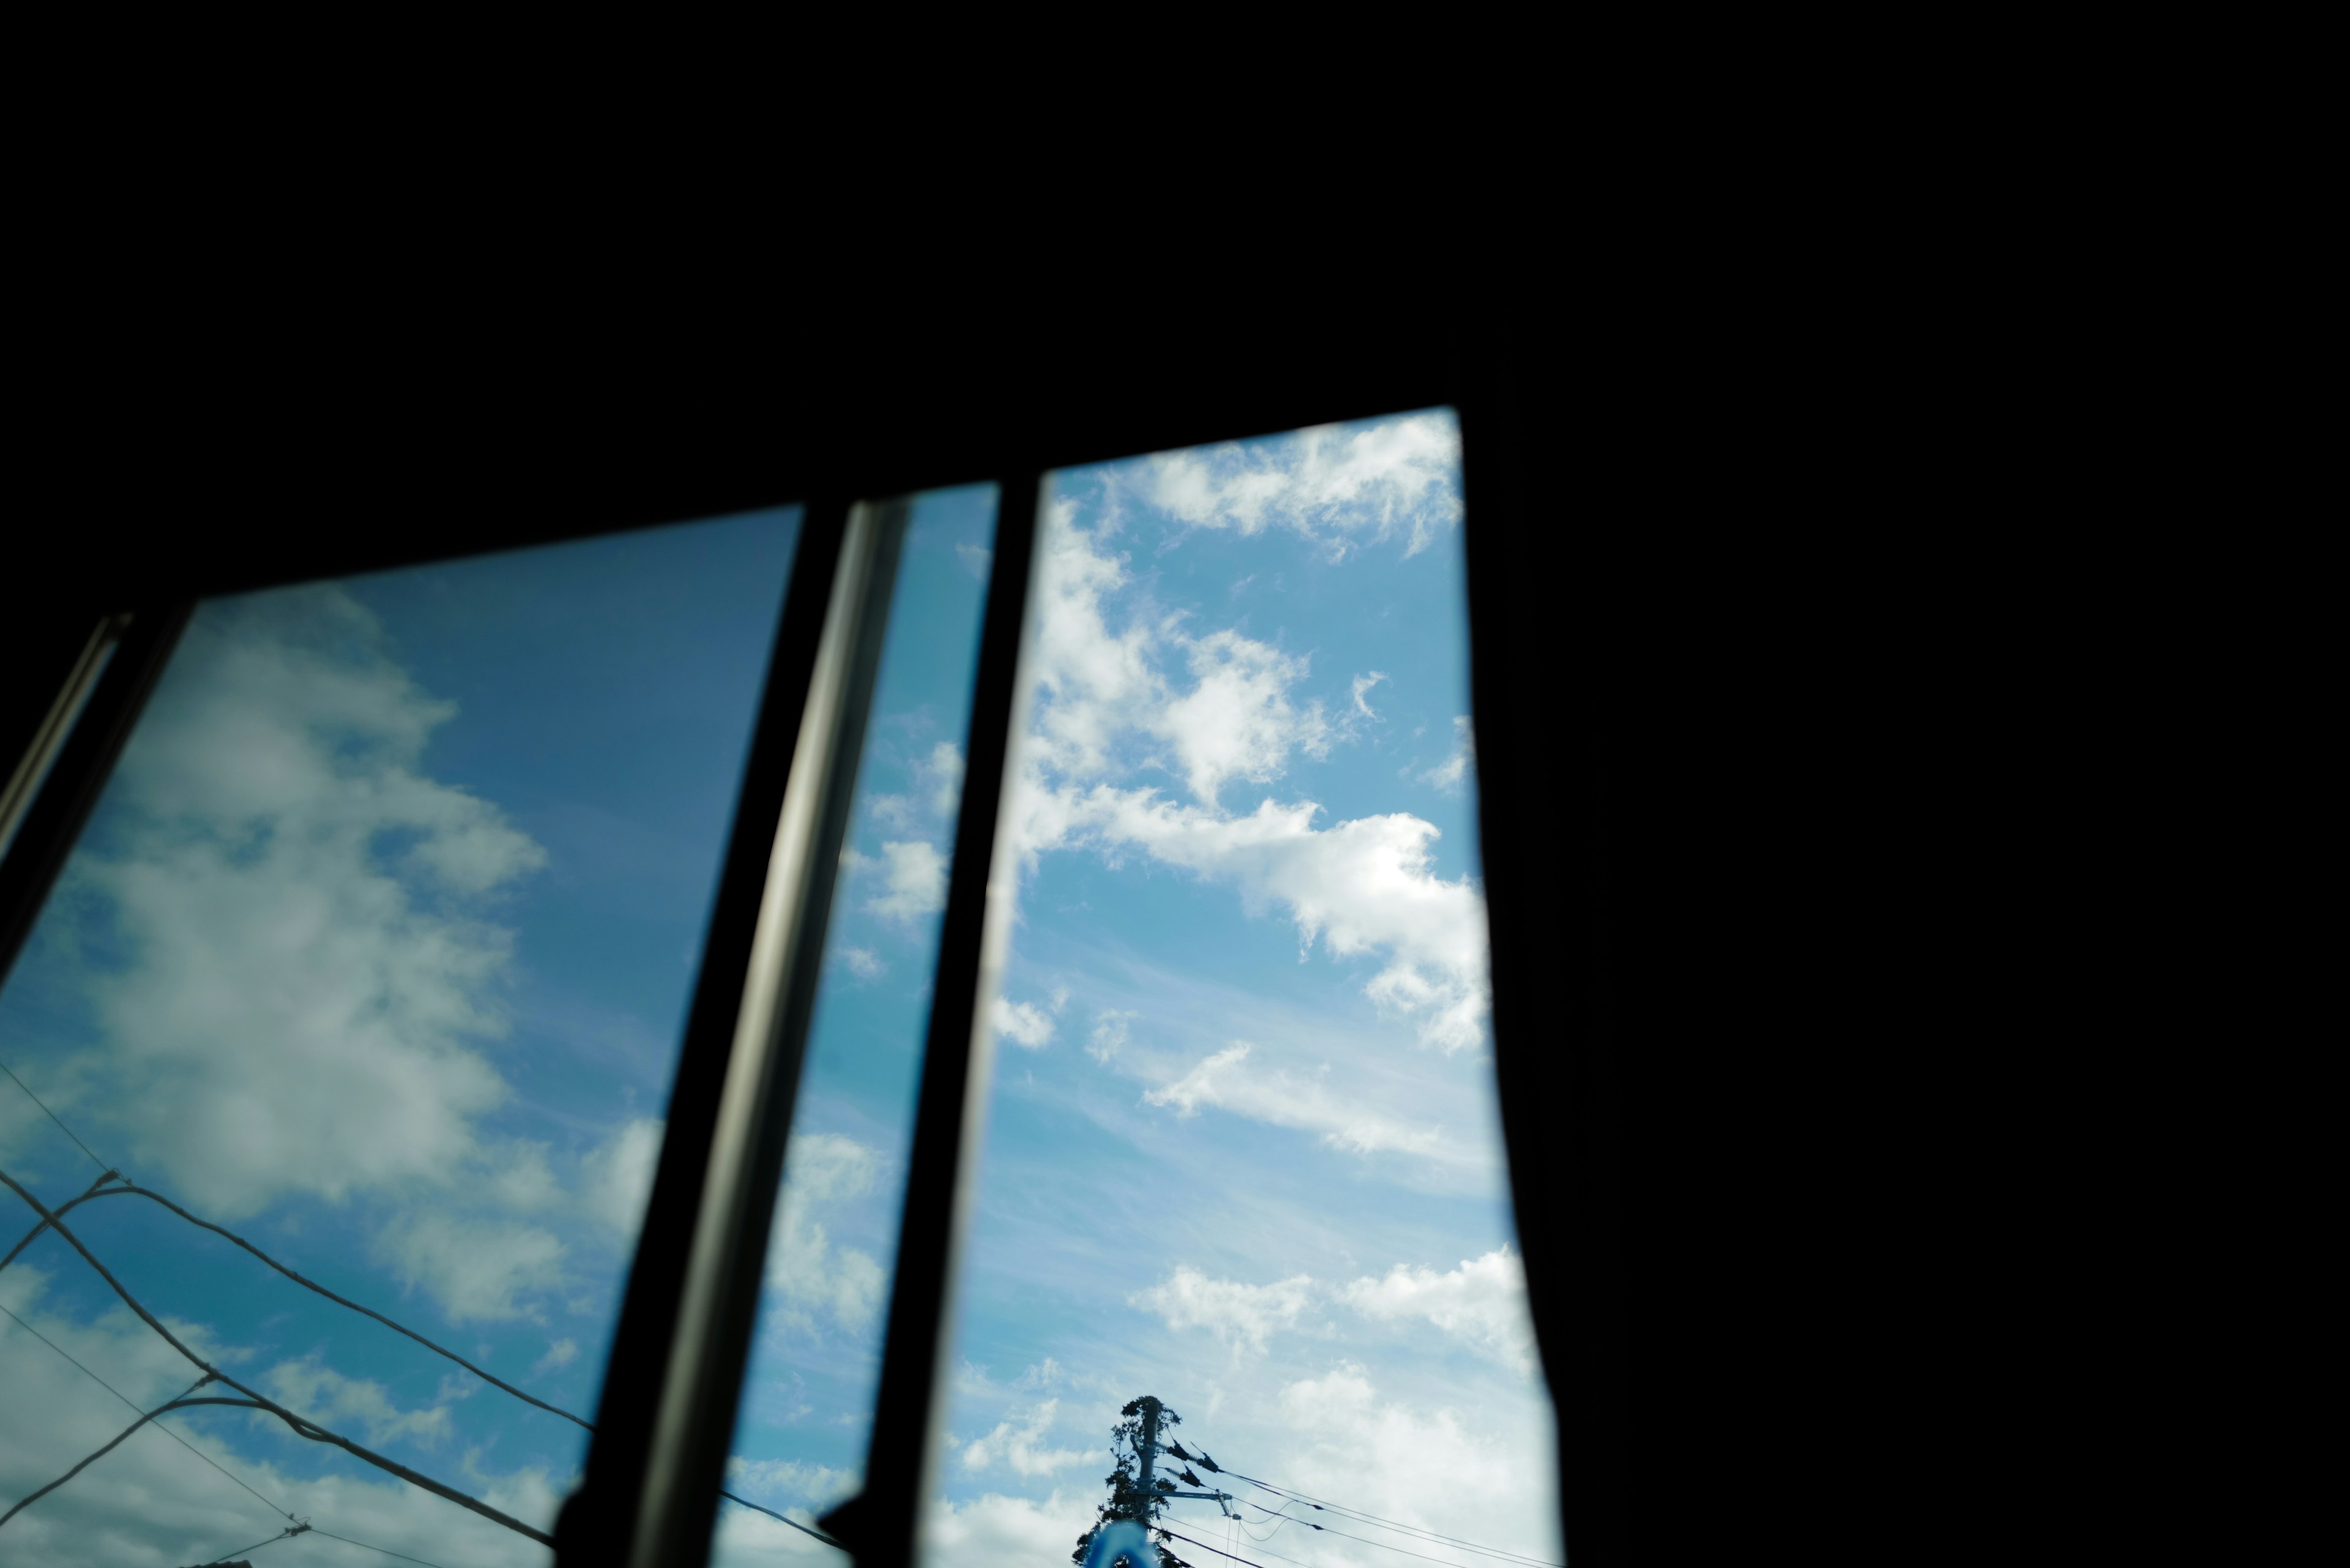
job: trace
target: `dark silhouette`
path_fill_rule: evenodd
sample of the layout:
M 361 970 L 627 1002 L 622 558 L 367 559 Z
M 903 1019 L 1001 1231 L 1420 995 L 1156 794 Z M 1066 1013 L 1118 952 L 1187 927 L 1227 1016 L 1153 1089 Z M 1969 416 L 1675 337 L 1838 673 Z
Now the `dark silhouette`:
M 1154 1533 L 1164 1568 L 1192 1568 L 1172 1551 L 1170 1533 L 1156 1522 L 1168 1503 L 1163 1493 L 1173 1490 L 1173 1482 L 1153 1475 L 1164 1429 L 1180 1424 L 1180 1417 L 1155 1397 L 1146 1396 L 1127 1404 L 1121 1410 L 1122 1419 L 1112 1428 L 1115 1469 L 1104 1480 L 1110 1490 L 1109 1499 L 1098 1508 L 1096 1525 L 1079 1538 L 1070 1561 L 1082 1565 L 1097 1532 L 1114 1521 L 1132 1521 Z

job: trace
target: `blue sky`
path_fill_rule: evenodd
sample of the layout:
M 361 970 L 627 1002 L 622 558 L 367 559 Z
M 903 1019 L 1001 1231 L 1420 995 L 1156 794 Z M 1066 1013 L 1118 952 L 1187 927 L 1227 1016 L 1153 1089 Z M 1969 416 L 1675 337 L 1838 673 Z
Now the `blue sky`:
M 1184 1416 L 1183 1434 L 1245 1473 L 1434 1530 L 1556 1560 L 1546 1399 L 1534 1364 L 1502 1164 L 1485 1021 L 1484 932 L 1476 846 L 1456 426 L 1440 411 L 1057 475 L 1025 680 L 1034 695 L 1011 821 L 1024 868 L 1003 996 L 987 1150 L 960 1302 L 957 1373 L 928 1537 L 933 1561 L 1062 1562 L 1101 1497 L 1109 1428 L 1125 1400 L 1155 1393 Z M 1405 1560 L 1252 1513 L 1244 1532 L 1204 1501 L 1175 1505 L 1199 1541 L 1318 1565 Z
M 194 621 L 0 1002 L 0 1054 L 84 1140 L 127 1174 L 556 1405 L 592 1417 L 612 1314 L 654 1151 L 720 854 L 797 530 L 788 511 L 624 535 L 207 604 Z M 140 1199 L 89 1203 L 69 1221 L 147 1304 L 255 1386 L 359 1440 L 543 1526 L 576 1470 L 586 1434 L 299 1288 Z M 166 1438 L 146 1432 L 6 1526 L 12 1560 L 178 1565 L 267 1536 L 269 1510 Z M 182 1415 L 182 1428 L 265 1494 L 328 1530 L 453 1567 L 545 1560 L 535 1544 L 238 1410 Z M 0 1303 L 142 1405 L 178 1391 L 192 1376 L 53 1237 L 0 1273 Z M 19 1497 L 119 1431 L 129 1413 L 57 1354 L 0 1318 L 0 1490 Z M 97 1170 L 13 1085 L 0 1083 L 0 1166 L 53 1201 L 86 1186 Z M 272 1549 L 280 1560 L 386 1563 L 392 1559 L 310 1536 Z
M 1117 1407 L 1154 1392 L 1229 1466 L 1425 1527 L 1556 1559 L 1545 1400 L 1532 1358 L 1502 1170 L 1485 1027 L 1454 425 L 1441 411 L 1058 474 L 1024 680 L 1033 692 L 1007 822 L 1023 865 L 985 1149 L 929 1533 L 938 1561 L 1062 1563 L 1098 1500 Z M 124 1172 L 562 1407 L 591 1415 L 796 525 L 785 511 L 227 600 L 201 612 L 0 1003 L 0 1056 Z M 918 500 L 864 755 L 735 1449 L 734 1490 L 805 1520 L 858 1485 L 961 768 L 995 498 L 983 486 Z M 151 1307 L 285 1402 L 541 1525 L 575 1476 L 585 1438 L 134 1199 L 78 1210 L 77 1227 Z M 179 1564 L 264 1537 L 269 1511 L 163 1437 L 145 1433 L 5 1528 L 43 1560 Z M 269 1497 L 340 1533 L 452 1567 L 543 1561 L 536 1546 L 237 1411 L 186 1414 L 182 1428 Z M 178 1362 L 51 1237 L 0 1275 L 0 1302 L 140 1403 L 183 1387 Z M 118 1431 L 128 1412 L 56 1354 L 0 1318 L 0 1362 L 27 1397 L 0 1402 L 0 1491 L 21 1496 Z M 0 1085 L 0 1166 L 54 1201 L 97 1170 L 13 1085 Z M 1320 1567 L 1393 1555 L 1252 1515 L 1245 1533 L 1190 1503 L 1201 1539 Z M 729 1505 L 720 1547 L 727 1563 L 837 1560 L 808 1537 Z M 323 1563 L 390 1561 L 310 1535 L 271 1550 Z

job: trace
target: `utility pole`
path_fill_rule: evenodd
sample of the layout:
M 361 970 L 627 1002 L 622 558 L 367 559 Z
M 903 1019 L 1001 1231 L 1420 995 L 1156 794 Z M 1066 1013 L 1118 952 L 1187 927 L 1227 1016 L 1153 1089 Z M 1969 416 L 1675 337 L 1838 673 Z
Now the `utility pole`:
M 1148 1496 L 1152 1495 L 1153 1478 L 1159 1432 L 1163 1406 L 1157 1397 L 1146 1396 L 1139 1401 L 1141 1423 L 1141 1434 L 1137 1445 L 1139 1462 L 1139 1489 Z
M 1220 1511 L 1233 1515 L 1232 1494 L 1218 1491 L 1184 1491 L 1173 1490 L 1170 1483 L 1162 1490 L 1153 1482 L 1163 1404 L 1155 1397 L 1144 1396 L 1137 1402 L 1141 1428 L 1136 1445 L 1139 1466 L 1138 1489 L 1145 1497 L 1144 1512 L 1146 1522 L 1153 1516 L 1153 1504 L 1163 1499 L 1191 1499 L 1218 1501 Z

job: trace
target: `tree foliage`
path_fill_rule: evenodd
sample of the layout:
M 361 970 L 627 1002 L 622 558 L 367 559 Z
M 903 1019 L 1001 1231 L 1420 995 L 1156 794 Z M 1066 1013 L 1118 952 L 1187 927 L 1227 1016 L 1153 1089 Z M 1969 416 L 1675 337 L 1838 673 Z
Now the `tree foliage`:
M 1139 1522 L 1153 1532 L 1165 1568 L 1191 1568 L 1174 1552 L 1165 1532 L 1157 1521 L 1168 1504 L 1163 1493 L 1176 1490 L 1174 1481 L 1156 1472 L 1148 1490 L 1141 1483 L 1142 1449 L 1153 1430 L 1162 1463 L 1170 1428 L 1180 1424 L 1181 1417 L 1152 1397 L 1144 1396 L 1123 1406 L 1120 1420 L 1112 1427 L 1114 1469 L 1104 1479 L 1110 1497 L 1098 1508 L 1096 1524 L 1078 1539 L 1071 1562 L 1082 1565 L 1097 1532 L 1107 1523 L 1119 1520 Z

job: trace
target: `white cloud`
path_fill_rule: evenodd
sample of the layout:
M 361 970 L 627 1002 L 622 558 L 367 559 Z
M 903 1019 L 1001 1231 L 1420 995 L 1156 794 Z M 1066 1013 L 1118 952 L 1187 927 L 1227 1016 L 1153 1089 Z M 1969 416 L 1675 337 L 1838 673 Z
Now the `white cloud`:
M 1293 1326 L 1314 1295 L 1314 1281 L 1304 1273 L 1263 1286 L 1211 1278 L 1189 1265 L 1180 1265 L 1161 1283 L 1129 1296 L 1128 1304 L 1158 1314 L 1170 1330 L 1206 1328 L 1236 1351 L 1243 1345 L 1262 1354 L 1269 1337 L 1276 1328 Z
M 1055 847 L 1090 848 L 1112 858 L 1133 850 L 1236 888 L 1250 913 L 1283 909 L 1308 950 L 1318 941 L 1335 957 L 1377 954 L 1387 961 L 1364 990 L 1379 1007 L 1410 1019 L 1423 1042 L 1451 1054 L 1482 1043 L 1488 1003 L 1483 899 L 1466 877 L 1450 881 L 1434 874 L 1435 826 L 1404 813 L 1315 826 L 1321 808 L 1310 800 L 1285 805 L 1266 798 L 1248 815 L 1227 815 L 1217 798 L 1230 780 L 1278 777 L 1291 753 L 1326 750 L 1335 733 L 1317 701 L 1299 706 L 1286 691 L 1307 674 L 1304 661 L 1227 630 L 1190 638 L 1173 624 L 1137 614 L 1124 631 L 1112 632 L 1104 599 L 1128 584 L 1123 560 L 1105 554 L 1104 529 L 1079 530 L 1060 504 L 1046 533 L 1033 664 L 1037 698 L 1012 807 L 1014 841 L 1025 861 Z M 1157 765 L 1185 780 L 1195 803 L 1180 805 L 1149 786 L 1121 785 L 1117 777 Z M 1180 691 L 1160 673 L 1159 664 L 1180 653 L 1195 679 Z M 1351 701 L 1367 711 L 1359 684 Z
M 953 814 L 959 806 L 965 766 L 964 760 L 958 747 L 952 742 L 940 741 L 917 770 L 922 787 L 927 793 L 929 805 L 934 815 L 943 817 Z
M 205 1562 L 282 1530 L 286 1521 L 171 1437 L 143 1430 L 5 1526 L 8 1563 L 170 1564 Z M 194 1408 L 161 1419 L 263 1493 L 296 1508 L 322 1529 L 451 1568 L 544 1568 L 546 1549 L 465 1511 L 420 1495 L 404 1482 L 352 1463 L 317 1468 L 310 1445 L 288 1459 L 288 1439 L 278 1422 L 241 1412 Z M 0 1498 L 21 1499 L 118 1435 L 132 1417 L 120 1402 L 47 1345 L 0 1316 L 0 1360 L 8 1369 L 7 1397 L 0 1399 Z M 143 1410 L 187 1388 L 195 1372 L 129 1310 L 116 1307 L 88 1322 L 44 1308 L 45 1277 L 21 1259 L 0 1276 L 0 1301 Z M 246 1380 L 354 1438 L 394 1445 L 433 1440 L 442 1425 L 432 1413 L 453 1397 L 446 1385 L 432 1407 L 405 1411 L 374 1386 L 297 1363 Z M 575 1479 L 534 1467 L 505 1474 L 484 1469 L 479 1452 L 451 1464 L 452 1443 L 442 1438 L 431 1456 L 401 1456 L 543 1530 Z M 198 1327 L 166 1317 L 173 1331 L 208 1359 L 234 1363 L 245 1357 Z M 320 1541 L 321 1562 L 390 1561 Z
M 909 832 L 920 831 L 920 814 L 925 810 L 933 817 L 943 819 L 952 816 L 960 804 L 964 762 L 959 748 L 951 742 L 941 741 L 910 767 L 912 794 L 885 794 L 871 795 L 865 807 L 875 820 Z
M 1351 699 L 1355 710 L 1361 717 L 1376 719 L 1377 715 L 1367 701 L 1367 694 L 1374 686 L 1389 679 L 1385 673 L 1375 670 L 1355 677 L 1351 688 Z
M 1053 1013 L 1058 1011 L 1057 1006 L 1050 1012 L 1032 1003 L 1012 1002 L 998 995 L 992 1003 L 990 1014 L 996 1035 L 1031 1050 L 1041 1049 L 1049 1043 L 1055 1031 Z
M 517 1140 L 486 1152 L 489 1171 L 482 1185 L 485 1195 L 499 1207 L 515 1213 L 536 1213 L 560 1204 L 565 1194 L 547 1161 L 548 1146 L 543 1143 Z
M 1441 1127 L 1411 1127 L 1372 1107 L 1333 1096 L 1321 1077 L 1306 1078 L 1284 1069 L 1256 1071 L 1245 1065 L 1254 1048 L 1247 1042 L 1236 1043 L 1201 1060 L 1183 1075 L 1144 1094 L 1146 1103 L 1173 1108 L 1180 1118 L 1195 1116 L 1202 1106 L 1215 1107 L 1269 1124 L 1315 1133 L 1327 1147 L 1364 1155 L 1388 1150 L 1424 1153 L 1436 1148 Z
M 1318 701 L 1300 710 L 1288 700 L 1288 689 L 1308 675 L 1308 661 L 1226 629 L 1194 639 L 1174 635 L 1169 639 L 1182 649 L 1194 681 L 1189 692 L 1166 694 L 1150 718 L 1149 729 L 1172 742 L 1191 792 L 1200 802 L 1212 805 L 1229 780 L 1265 783 L 1280 775 L 1291 750 L 1326 754 L 1330 729 Z
M 1420 775 L 1423 780 L 1448 793 L 1458 794 L 1462 789 L 1466 777 L 1474 765 L 1474 741 L 1471 719 L 1465 715 L 1453 720 L 1456 736 L 1455 748 L 1443 763 Z
M 729 1459 L 726 1470 L 732 1489 L 773 1505 L 790 1499 L 808 1501 L 819 1510 L 857 1490 L 858 1472 L 850 1469 L 785 1459 L 753 1460 L 736 1457 Z
M 427 1448 L 437 1446 L 451 1434 L 450 1410 L 445 1404 L 401 1412 L 380 1383 L 347 1377 L 326 1366 L 316 1354 L 307 1357 L 276 1365 L 260 1381 L 271 1397 L 299 1415 L 348 1436 L 363 1432 L 366 1445 L 379 1449 L 401 1439 Z
M 920 1557 L 927 1568 L 957 1568 L 966 1564 L 1060 1564 L 1068 1561 L 1074 1543 L 1094 1524 L 1096 1494 L 1055 1489 L 1044 1501 L 991 1493 L 960 1503 L 934 1498 L 925 1506 Z
M 1325 1374 L 1284 1383 L 1274 1402 L 1263 1440 L 1281 1445 L 1284 1485 L 1319 1496 L 1348 1500 L 1393 1520 L 1552 1562 L 1565 1561 L 1557 1536 L 1553 1428 L 1544 1400 L 1480 1401 L 1464 1410 L 1381 1397 L 1369 1369 L 1357 1361 L 1340 1360 Z
M 109 835 L 76 854 L 68 886 L 110 915 L 126 961 L 92 980 L 89 995 L 105 1049 L 68 1069 L 90 1088 L 82 1116 L 207 1213 L 233 1220 L 293 1192 L 338 1200 L 392 1183 L 445 1184 L 476 1158 L 475 1120 L 505 1100 L 507 1086 L 475 1045 L 506 1032 L 500 991 L 512 936 L 489 918 L 494 897 L 545 864 L 546 853 L 488 803 L 418 771 L 427 740 L 456 710 L 426 695 L 390 658 L 373 614 L 338 588 L 304 588 L 209 604 L 193 620 L 110 785 Z M 138 1085 L 138 1094 L 106 1093 L 106 1077 Z
M 880 857 L 885 889 L 867 901 L 866 909 L 883 918 L 908 923 L 943 909 L 948 867 L 938 848 L 925 840 L 885 842 Z
M 1420 1319 L 1525 1374 L 1534 1373 L 1536 1364 L 1522 1260 L 1506 1245 L 1470 1261 L 1445 1273 L 1398 1264 L 1385 1277 L 1358 1279 L 1342 1288 L 1339 1298 L 1367 1316 L 1387 1320 Z
M 536 1315 L 525 1296 L 557 1288 L 564 1281 L 563 1262 L 568 1249 L 551 1232 L 529 1223 L 435 1210 L 409 1210 L 387 1223 L 375 1237 L 374 1251 L 392 1267 L 404 1288 L 423 1288 L 452 1323 L 504 1321 Z
M 1086 1450 L 1045 1448 L 1045 1435 L 1055 1420 L 1059 1401 L 1048 1398 L 1033 1407 L 1017 1419 L 1003 1420 L 990 1434 L 965 1446 L 960 1459 L 964 1469 L 979 1473 L 1001 1462 L 1024 1477 L 1045 1476 L 1087 1459 Z
M 534 1375 L 542 1375 L 567 1366 L 577 1358 L 578 1348 L 577 1342 L 569 1338 L 562 1338 L 550 1343 L 546 1352 L 533 1365 Z
M 1358 541 L 1406 535 L 1406 556 L 1418 553 L 1462 515 L 1456 481 L 1460 460 L 1457 431 L 1448 415 L 1431 414 L 1354 427 L 1326 426 L 1299 431 L 1275 450 L 1235 444 L 1171 452 L 1150 459 L 1141 487 L 1148 501 L 1187 524 L 1253 534 L 1268 527 L 1287 527 L 1321 544 L 1336 558 Z
M 1141 1015 L 1136 1011 L 1109 1009 L 1097 1013 L 1086 1050 L 1097 1061 L 1106 1064 L 1128 1042 L 1130 1023 Z
M 787 1149 L 785 1177 L 770 1241 L 766 1270 L 767 1288 L 778 1301 L 778 1315 L 788 1328 L 813 1334 L 824 1319 L 844 1331 L 861 1331 L 876 1321 L 888 1283 L 879 1263 L 863 1250 L 834 1244 L 823 1216 L 874 1190 L 882 1163 L 878 1151 L 837 1134 L 801 1132 L 793 1137 Z
M 633 1236 L 639 1226 L 657 1167 L 664 1124 L 658 1118 L 634 1118 L 621 1125 L 584 1160 L 581 1200 L 588 1213 L 619 1235 Z
M 992 549 L 966 543 L 955 545 L 957 557 L 974 578 L 983 581 L 986 580 L 992 557 Z
M 870 981 L 880 978 L 888 972 L 888 965 L 878 954 L 868 948 L 844 947 L 839 953 L 842 962 L 858 980 Z

